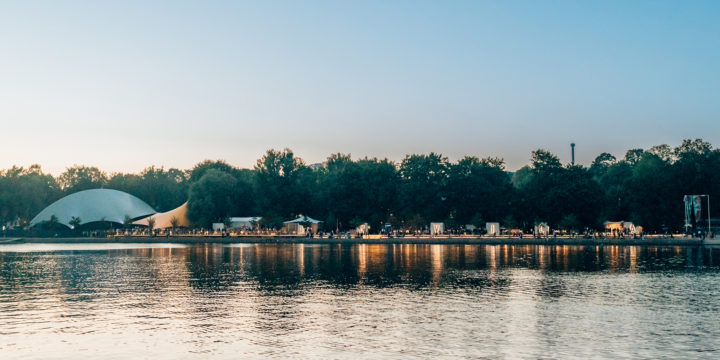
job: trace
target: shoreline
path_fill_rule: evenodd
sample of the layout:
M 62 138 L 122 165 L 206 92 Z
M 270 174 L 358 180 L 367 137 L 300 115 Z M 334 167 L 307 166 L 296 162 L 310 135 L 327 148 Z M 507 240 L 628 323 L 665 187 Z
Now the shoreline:
M 485 245 L 578 245 L 593 246 L 614 245 L 637 246 L 704 246 L 703 239 L 698 239 L 659 237 L 640 239 L 625 239 L 603 238 L 590 239 L 580 238 L 551 238 L 545 239 L 523 238 L 401 238 L 357 239 L 338 239 L 287 237 L 107 237 L 70 237 L 68 238 L 0 238 L 0 244 L 39 243 L 59 244 L 66 243 L 168 243 L 191 244 L 232 244 L 236 243 L 255 244 L 396 244 L 422 244 Z

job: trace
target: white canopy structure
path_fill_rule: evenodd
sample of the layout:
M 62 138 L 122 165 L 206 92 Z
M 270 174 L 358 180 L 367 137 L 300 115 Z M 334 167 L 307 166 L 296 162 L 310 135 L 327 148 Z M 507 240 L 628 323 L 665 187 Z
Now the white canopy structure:
M 296 223 L 303 223 L 307 222 L 313 224 L 317 224 L 323 221 L 321 221 L 311 218 L 307 216 L 301 216 L 296 219 L 284 222 L 285 224 Z
M 306 234 L 307 230 L 303 224 L 309 224 L 309 227 L 312 232 L 317 232 L 318 228 L 318 224 L 323 221 L 321 221 L 311 218 L 307 216 L 301 216 L 296 219 L 284 222 L 284 227 L 288 233 L 302 234 Z
M 109 189 L 94 189 L 77 192 L 61 198 L 44 209 L 30 221 L 30 225 L 33 226 L 50 220 L 54 215 L 60 224 L 71 227 L 70 222 L 73 217 L 80 218 L 80 225 L 93 222 L 106 221 L 123 224 L 126 218 L 135 219 L 154 214 L 155 210 L 142 200 L 130 194 L 121 191 Z
M 258 216 L 253 217 L 230 217 L 230 224 L 229 228 L 234 229 L 253 229 L 253 224 L 257 224 L 262 218 Z
M 541 223 L 535 225 L 534 228 L 534 234 L 537 236 L 545 236 L 549 235 L 550 231 L 549 225 L 545 222 L 541 222 Z
M 500 224 L 497 222 L 487 222 L 486 225 L 486 234 L 489 235 L 500 235 Z
M 186 202 L 175 209 L 162 213 L 157 213 L 153 215 L 134 222 L 132 223 L 135 225 L 149 226 L 150 219 L 155 219 L 154 228 L 159 229 L 173 228 L 173 219 L 176 222 L 175 227 L 190 227 L 190 222 L 187 216 L 187 209 L 188 203 Z
M 444 233 L 444 223 L 440 222 L 434 222 L 430 223 L 430 231 L 431 235 L 440 235 Z

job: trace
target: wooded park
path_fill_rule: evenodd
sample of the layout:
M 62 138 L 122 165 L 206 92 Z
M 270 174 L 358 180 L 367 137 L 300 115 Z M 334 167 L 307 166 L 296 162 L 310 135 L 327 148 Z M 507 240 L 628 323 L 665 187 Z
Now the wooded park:
M 151 166 L 139 173 L 106 173 L 93 166 L 74 166 L 55 177 L 42 171 L 40 166 L 14 167 L 0 172 L 0 223 L 17 231 L 26 227 L 30 219 L 48 205 L 66 195 L 87 189 L 104 188 L 120 190 L 137 196 L 159 212 L 171 210 L 188 201 L 188 216 L 196 227 L 207 227 L 230 216 L 262 216 L 260 226 L 270 228 L 282 226 L 283 221 L 304 213 L 320 220 L 330 229 L 350 229 L 367 222 L 375 232 L 388 223 L 398 229 L 421 230 L 431 222 L 444 222 L 446 230 L 463 229 L 468 223 L 483 227 L 486 222 L 499 222 L 505 227 L 530 231 L 535 224 L 546 221 L 552 228 L 576 231 L 602 228 L 604 220 L 626 220 L 642 226 L 647 233 L 681 232 L 683 228 L 683 194 L 718 194 L 720 189 L 720 149 L 714 149 L 710 143 L 697 139 L 684 141 L 678 146 L 659 145 L 646 149 L 629 149 L 621 160 L 608 153 L 599 154 L 589 167 L 562 163 L 556 155 L 542 149 L 531 152 L 529 164 L 514 172 L 507 172 L 503 159 L 468 156 L 453 162 L 438 153 L 408 155 L 398 163 L 386 159 L 366 158 L 353 160 L 349 154 L 331 154 L 323 164 L 307 164 L 290 150 L 268 150 L 252 169 L 239 169 L 223 161 L 204 161 L 187 170 Z M 720 214 L 716 204 L 711 202 L 711 211 Z

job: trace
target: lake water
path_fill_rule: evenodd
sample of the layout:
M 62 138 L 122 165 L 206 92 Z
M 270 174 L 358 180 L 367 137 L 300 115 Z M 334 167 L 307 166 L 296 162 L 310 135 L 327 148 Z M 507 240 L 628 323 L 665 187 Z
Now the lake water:
M 457 358 L 720 358 L 720 248 L 677 247 L 454 245 L 318 245 L 280 244 L 187 246 L 168 244 L 21 244 L 0 246 L 0 359 L 134 359 L 343 358 Z

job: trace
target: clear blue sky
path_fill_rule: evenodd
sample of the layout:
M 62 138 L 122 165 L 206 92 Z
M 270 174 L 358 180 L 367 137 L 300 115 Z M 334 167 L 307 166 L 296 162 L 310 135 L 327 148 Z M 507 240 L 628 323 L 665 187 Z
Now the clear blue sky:
M 383 1 L 211 1 L 94 1 L 80 2 L 0 1 L 0 168 L 37 163 L 56 175 L 72 164 L 95 165 L 106 171 L 136 172 L 149 165 L 187 168 L 204 159 L 224 159 L 237 166 L 250 168 L 267 149 L 289 147 L 309 163 L 321 162 L 332 152 L 352 153 L 353 157 L 374 156 L 399 160 L 407 153 L 439 152 L 454 160 L 466 155 L 505 157 L 510 171 L 527 163 L 532 150 L 544 147 L 569 162 L 569 142 L 576 141 L 578 162 L 588 165 L 601 151 L 622 157 L 626 149 L 666 143 L 675 146 L 684 138 L 700 137 L 720 147 L 720 1 Z

